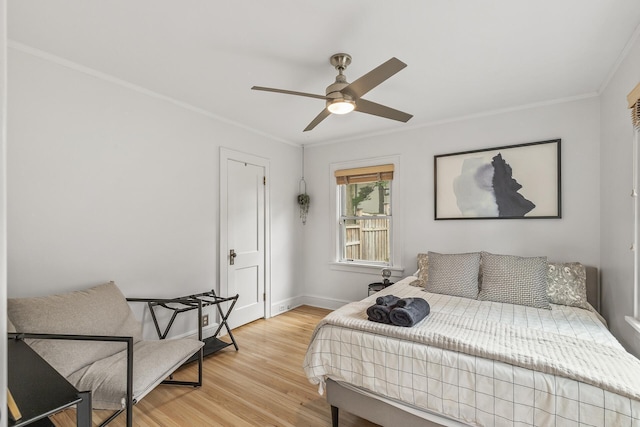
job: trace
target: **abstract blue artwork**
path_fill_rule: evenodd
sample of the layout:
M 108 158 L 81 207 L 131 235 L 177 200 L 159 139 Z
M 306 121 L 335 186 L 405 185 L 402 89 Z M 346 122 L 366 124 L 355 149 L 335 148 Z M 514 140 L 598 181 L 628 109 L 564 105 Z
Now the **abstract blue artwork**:
M 447 154 L 434 156 L 435 219 L 490 219 L 561 218 L 560 176 L 560 155 L 561 139 Z

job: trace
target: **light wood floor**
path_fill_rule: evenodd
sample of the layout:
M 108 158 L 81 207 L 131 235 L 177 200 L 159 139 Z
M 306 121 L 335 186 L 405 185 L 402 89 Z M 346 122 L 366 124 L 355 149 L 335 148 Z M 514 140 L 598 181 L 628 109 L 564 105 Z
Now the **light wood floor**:
M 316 386 L 309 383 L 302 368 L 303 359 L 312 332 L 315 326 L 329 311 L 307 306 L 303 306 L 267 320 L 260 320 L 232 330 L 240 349 L 236 352 L 231 346 L 205 358 L 203 366 L 203 387 L 196 388 L 161 385 L 157 387 L 134 407 L 133 421 L 135 426 L 226 426 L 331 426 L 330 408 L 324 397 L 319 395 Z M 363 427 L 376 425 L 341 410 L 340 427 Z M 52 417 L 58 427 L 75 426 L 75 410 L 67 410 Z M 197 362 L 177 370 L 176 379 L 196 379 Z M 94 425 L 108 416 L 109 411 L 93 411 Z M 125 426 L 125 417 L 122 413 L 110 426 Z

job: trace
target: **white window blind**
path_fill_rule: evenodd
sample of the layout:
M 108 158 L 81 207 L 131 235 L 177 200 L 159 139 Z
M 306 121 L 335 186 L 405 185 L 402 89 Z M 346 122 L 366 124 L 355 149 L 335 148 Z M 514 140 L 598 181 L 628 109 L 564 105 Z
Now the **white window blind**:
M 342 185 L 358 183 L 382 181 L 389 181 L 393 179 L 394 165 L 392 164 L 384 164 L 386 165 L 381 165 L 366 167 L 337 170 L 335 172 L 336 181 L 337 185 Z

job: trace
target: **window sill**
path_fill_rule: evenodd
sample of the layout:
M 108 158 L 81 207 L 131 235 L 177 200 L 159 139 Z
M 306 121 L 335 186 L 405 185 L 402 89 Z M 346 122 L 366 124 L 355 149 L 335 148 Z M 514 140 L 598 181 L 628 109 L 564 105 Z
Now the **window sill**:
M 384 266 L 364 264 L 352 262 L 347 263 L 345 262 L 334 262 L 330 263 L 331 270 L 345 271 L 355 273 L 373 274 L 380 275 L 381 270 L 384 268 L 390 269 L 392 273 L 391 277 L 395 279 L 403 278 L 404 267 L 398 266 Z
M 631 316 L 625 316 L 625 320 L 633 327 L 638 334 L 640 334 L 640 320 L 637 319 Z

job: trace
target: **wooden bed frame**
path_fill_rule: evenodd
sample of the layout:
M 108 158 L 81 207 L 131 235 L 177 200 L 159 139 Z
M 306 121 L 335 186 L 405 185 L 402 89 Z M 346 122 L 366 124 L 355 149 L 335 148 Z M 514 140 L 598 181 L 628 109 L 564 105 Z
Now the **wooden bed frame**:
M 347 386 L 328 378 L 326 382 L 326 399 L 331 406 L 333 427 L 339 427 L 339 408 L 380 425 L 384 426 L 423 427 L 440 427 L 465 426 L 466 424 L 447 418 L 442 415 L 410 407 L 399 402 L 391 402 L 375 395 L 371 392 L 361 391 L 352 386 Z M 600 286 L 598 268 L 586 266 L 587 301 L 600 313 Z

